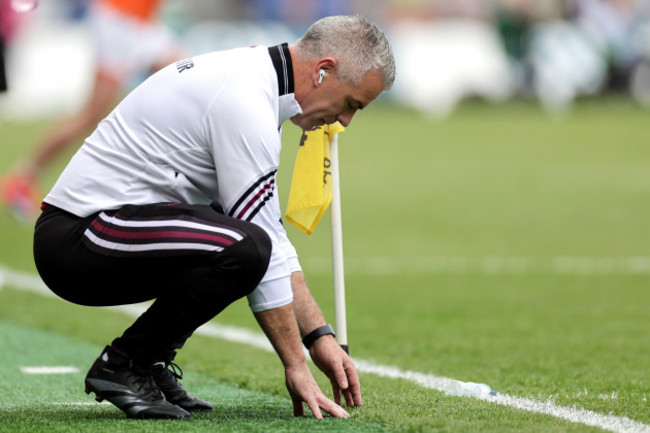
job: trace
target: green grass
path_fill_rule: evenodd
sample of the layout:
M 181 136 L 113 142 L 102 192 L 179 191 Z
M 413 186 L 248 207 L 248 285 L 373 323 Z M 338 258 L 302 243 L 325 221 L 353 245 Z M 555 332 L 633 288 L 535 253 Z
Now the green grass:
M 412 261 L 423 263 L 438 258 L 478 259 L 493 257 L 550 260 L 559 257 L 612 258 L 650 257 L 650 141 L 647 124 L 650 113 L 624 100 L 582 102 L 568 118 L 549 118 L 534 104 L 512 103 L 496 107 L 470 102 L 445 121 L 432 120 L 406 109 L 380 103 L 362 112 L 340 137 L 343 220 L 349 341 L 354 358 L 460 380 L 487 383 L 500 393 L 625 417 L 649 425 L 650 297 L 648 272 L 556 273 L 549 269 L 489 273 L 476 269 L 436 271 L 407 266 Z M 348 421 L 293 419 L 277 356 L 245 345 L 195 335 L 177 358 L 188 374 L 187 387 L 219 404 L 217 411 L 173 425 L 173 429 L 247 431 L 369 431 L 586 432 L 600 429 L 469 398 L 454 397 L 407 382 L 362 373 L 364 404 Z M 134 320 L 115 311 L 74 306 L 59 299 L 7 288 L 0 290 L 1 384 L 0 397 L 3 431 L 113 431 L 117 430 L 168 431 L 168 422 L 137 423 L 122 418 L 114 408 L 105 405 L 72 407 L 48 405 L 48 401 L 93 401 L 82 392 L 82 375 L 103 346 Z M 310 286 L 329 319 L 334 321 L 331 288 L 328 216 L 311 238 L 288 226 L 289 234 L 300 253 Z M 32 273 L 30 228 L 0 211 L 0 266 Z M 19 124 L 1 123 L 0 169 L 5 169 L 29 148 L 48 123 Z M 76 377 L 42 378 L 43 386 L 17 371 L 16 363 L 34 361 L 34 352 L 43 364 L 67 363 L 83 370 Z M 285 204 L 299 131 L 286 124 L 282 167 L 279 176 L 281 203 Z M 258 329 L 244 301 L 239 301 L 216 319 L 220 323 Z M 63 156 L 42 180 L 46 189 L 65 162 Z M 373 270 L 358 264 L 381 259 L 391 266 Z M 329 393 L 327 381 L 314 370 L 321 387 Z
M 356 431 L 374 432 L 384 430 L 381 426 L 357 421 L 347 422 L 328 417 L 323 423 L 312 418 L 294 419 L 287 410 L 287 399 L 230 385 L 195 373 L 184 375 L 184 383 L 200 395 L 214 402 L 215 408 L 211 413 L 193 413 L 191 422 L 175 421 L 153 421 L 129 420 L 116 408 L 109 404 L 95 404 L 92 398 L 82 393 L 86 364 L 83 360 L 92 359 L 98 355 L 97 346 L 53 333 L 37 330 L 0 320 L 0 331 L 5 337 L 0 367 L 3 379 L 0 389 L 2 394 L 3 431 L 47 432 L 90 431 L 155 431 L 172 429 L 176 432 L 221 431 L 303 431 L 307 430 L 320 432 L 337 431 Z M 41 365 L 77 367 L 81 372 L 70 374 L 40 375 L 21 374 L 18 370 L 19 366 L 37 366 Z

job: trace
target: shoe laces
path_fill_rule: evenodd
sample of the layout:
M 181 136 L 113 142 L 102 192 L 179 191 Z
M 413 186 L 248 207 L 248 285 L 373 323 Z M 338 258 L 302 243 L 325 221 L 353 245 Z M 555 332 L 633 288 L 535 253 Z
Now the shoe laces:
M 168 366 L 168 370 L 176 380 L 182 380 L 183 376 L 183 372 L 181 368 L 177 364 L 173 362 L 169 362 Z
M 129 371 L 128 377 L 132 378 L 132 383 L 137 386 L 136 391 L 141 393 L 153 400 L 159 400 L 165 397 L 156 383 L 151 373 L 141 368 L 132 365 Z
M 183 372 L 181 368 L 175 362 L 164 362 L 155 363 L 153 367 L 154 376 L 159 380 L 170 381 L 178 383 L 178 381 L 183 379 Z

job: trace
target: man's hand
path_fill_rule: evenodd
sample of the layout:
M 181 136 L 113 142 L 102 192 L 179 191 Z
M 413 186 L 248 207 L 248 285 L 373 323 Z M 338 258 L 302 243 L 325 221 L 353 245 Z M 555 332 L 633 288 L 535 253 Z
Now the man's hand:
M 303 417 L 304 413 L 303 402 L 306 402 L 316 418 L 322 418 L 321 409 L 336 417 L 348 418 L 349 414 L 339 405 L 328 399 L 322 392 L 313 377 L 307 365 L 305 356 L 301 346 L 298 329 L 292 305 L 288 305 L 255 313 L 256 318 L 278 354 L 285 368 L 286 385 L 293 403 L 294 415 Z
M 303 402 L 306 402 L 309 408 L 317 419 L 323 418 L 321 409 L 333 416 L 343 418 L 349 417 L 349 414 L 340 405 L 336 404 L 327 398 L 319 388 L 306 364 L 306 362 L 296 367 L 289 367 L 285 368 L 286 385 L 293 402 L 294 416 L 304 416 L 305 412 Z
M 317 366 L 330 380 L 332 387 L 334 398 L 338 405 L 341 401 L 341 393 L 343 393 L 348 407 L 362 406 L 360 382 L 354 364 L 349 356 L 341 348 L 330 334 L 317 339 L 311 346 L 309 351 L 312 359 Z M 294 297 L 293 307 L 302 335 L 306 335 L 326 323 L 321 311 L 311 294 L 301 271 L 291 273 L 291 280 Z
M 310 355 L 313 361 L 318 367 L 330 380 L 333 392 L 334 400 L 337 404 L 341 405 L 341 393 L 343 393 L 346 403 L 348 407 L 362 406 L 361 392 L 361 388 L 355 365 L 351 359 L 338 344 L 331 335 L 320 338 L 314 342 L 310 349 Z

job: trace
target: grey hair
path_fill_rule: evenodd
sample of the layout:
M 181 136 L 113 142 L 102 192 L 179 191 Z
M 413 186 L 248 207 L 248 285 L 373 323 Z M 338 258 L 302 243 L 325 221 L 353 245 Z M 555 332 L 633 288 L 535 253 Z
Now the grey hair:
M 338 62 L 337 72 L 341 81 L 360 84 L 367 73 L 372 70 L 378 70 L 383 78 L 383 90 L 388 90 L 392 87 L 395 77 L 396 68 L 392 50 L 384 32 L 371 22 L 361 15 L 340 15 L 326 17 L 316 21 L 296 43 L 297 53 L 301 59 L 310 60 L 330 56 L 336 58 Z

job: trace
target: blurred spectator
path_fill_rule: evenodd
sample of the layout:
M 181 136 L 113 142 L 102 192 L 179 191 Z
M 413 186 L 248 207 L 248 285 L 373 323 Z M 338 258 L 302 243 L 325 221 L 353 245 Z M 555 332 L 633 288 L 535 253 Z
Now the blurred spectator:
M 451 6 L 437 0 L 429 1 L 391 2 L 388 6 L 389 13 L 384 18 L 399 67 L 394 88 L 389 92 L 392 98 L 437 117 L 445 116 L 452 112 L 460 101 L 468 97 L 479 97 L 492 101 L 499 101 L 508 98 L 512 92 L 512 83 L 509 76 L 510 68 L 494 27 L 483 2 L 467 1 Z M 389 21 L 387 16 L 400 17 Z
M 515 82 L 515 87 L 519 92 L 526 93 L 530 91 L 533 72 L 529 57 L 532 32 L 537 23 L 561 18 L 564 14 L 563 3 L 559 0 L 539 2 L 532 0 L 497 0 L 494 5 L 493 15 L 496 28 L 502 41 L 504 50 L 511 64 L 513 77 L 512 78 Z
M 8 86 L 7 82 L 5 66 L 5 50 L 14 34 L 18 25 L 18 16 L 11 6 L 11 0 L 0 0 L 0 92 L 7 91 Z
M 513 76 L 516 81 L 515 88 L 520 91 L 525 91 L 530 87 L 531 73 L 527 58 L 529 50 L 531 28 L 535 18 L 532 14 L 530 8 L 530 2 L 523 0 L 501 0 L 497 2 L 494 12 L 495 24 L 506 54 L 513 70 Z
M 642 13 L 642 4 L 648 0 L 567 0 L 565 4 L 565 16 L 557 19 L 536 23 L 531 34 L 529 55 L 534 77 L 533 84 L 536 95 L 545 107 L 554 111 L 562 111 L 567 109 L 577 97 L 584 95 L 593 95 L 607 91 L 630 88 L 630 80 L 643 58 L 642 53 L 635 41 L 641 23 L 646 22 L 648 17 Z
M 3 92 L 7 90 L 7 85 L 5 69 L 5 39 L 4 34 L 0 34 L 0 92 Z M 0 10 L 0 20 L 3 21 L 4 11 Z M 0 21 L 0 30 L 4 28 L 4 24 Z
M 96 0 L 91 9 L 90 18 L 95 37 L 96 53 L 96 69 L 92 90 L 83 108 L 71 118 L 63 120 L 42 140 L 32 157 L 4 176 L 0 181 L 0 199 L 21 218 L 28 221 L 32 221 L 39 211 L 41 195 L 37 186 L 37 181 L 44 168 L 60 153 L 75 143 L 96 126 L 112 107 L 131 78 L 144 72 L 152 72 L 183 57 L 183 51 L 169 32 L 155 21 L 162 0 Z
M 633 0 L 610 0 L 606 1 L 580 0 L 571 0 L 569 4 L 572 19 L 607 63 L 608 71 L 608 88 L 618 89 L 626 87 L 630 75 L 633 68 L 638 62 L 640 58 L 640 54 L 634 43 L 634 35 L 637 30 L 638 19 L 643 15 L 637 14 L 637 3 Z

